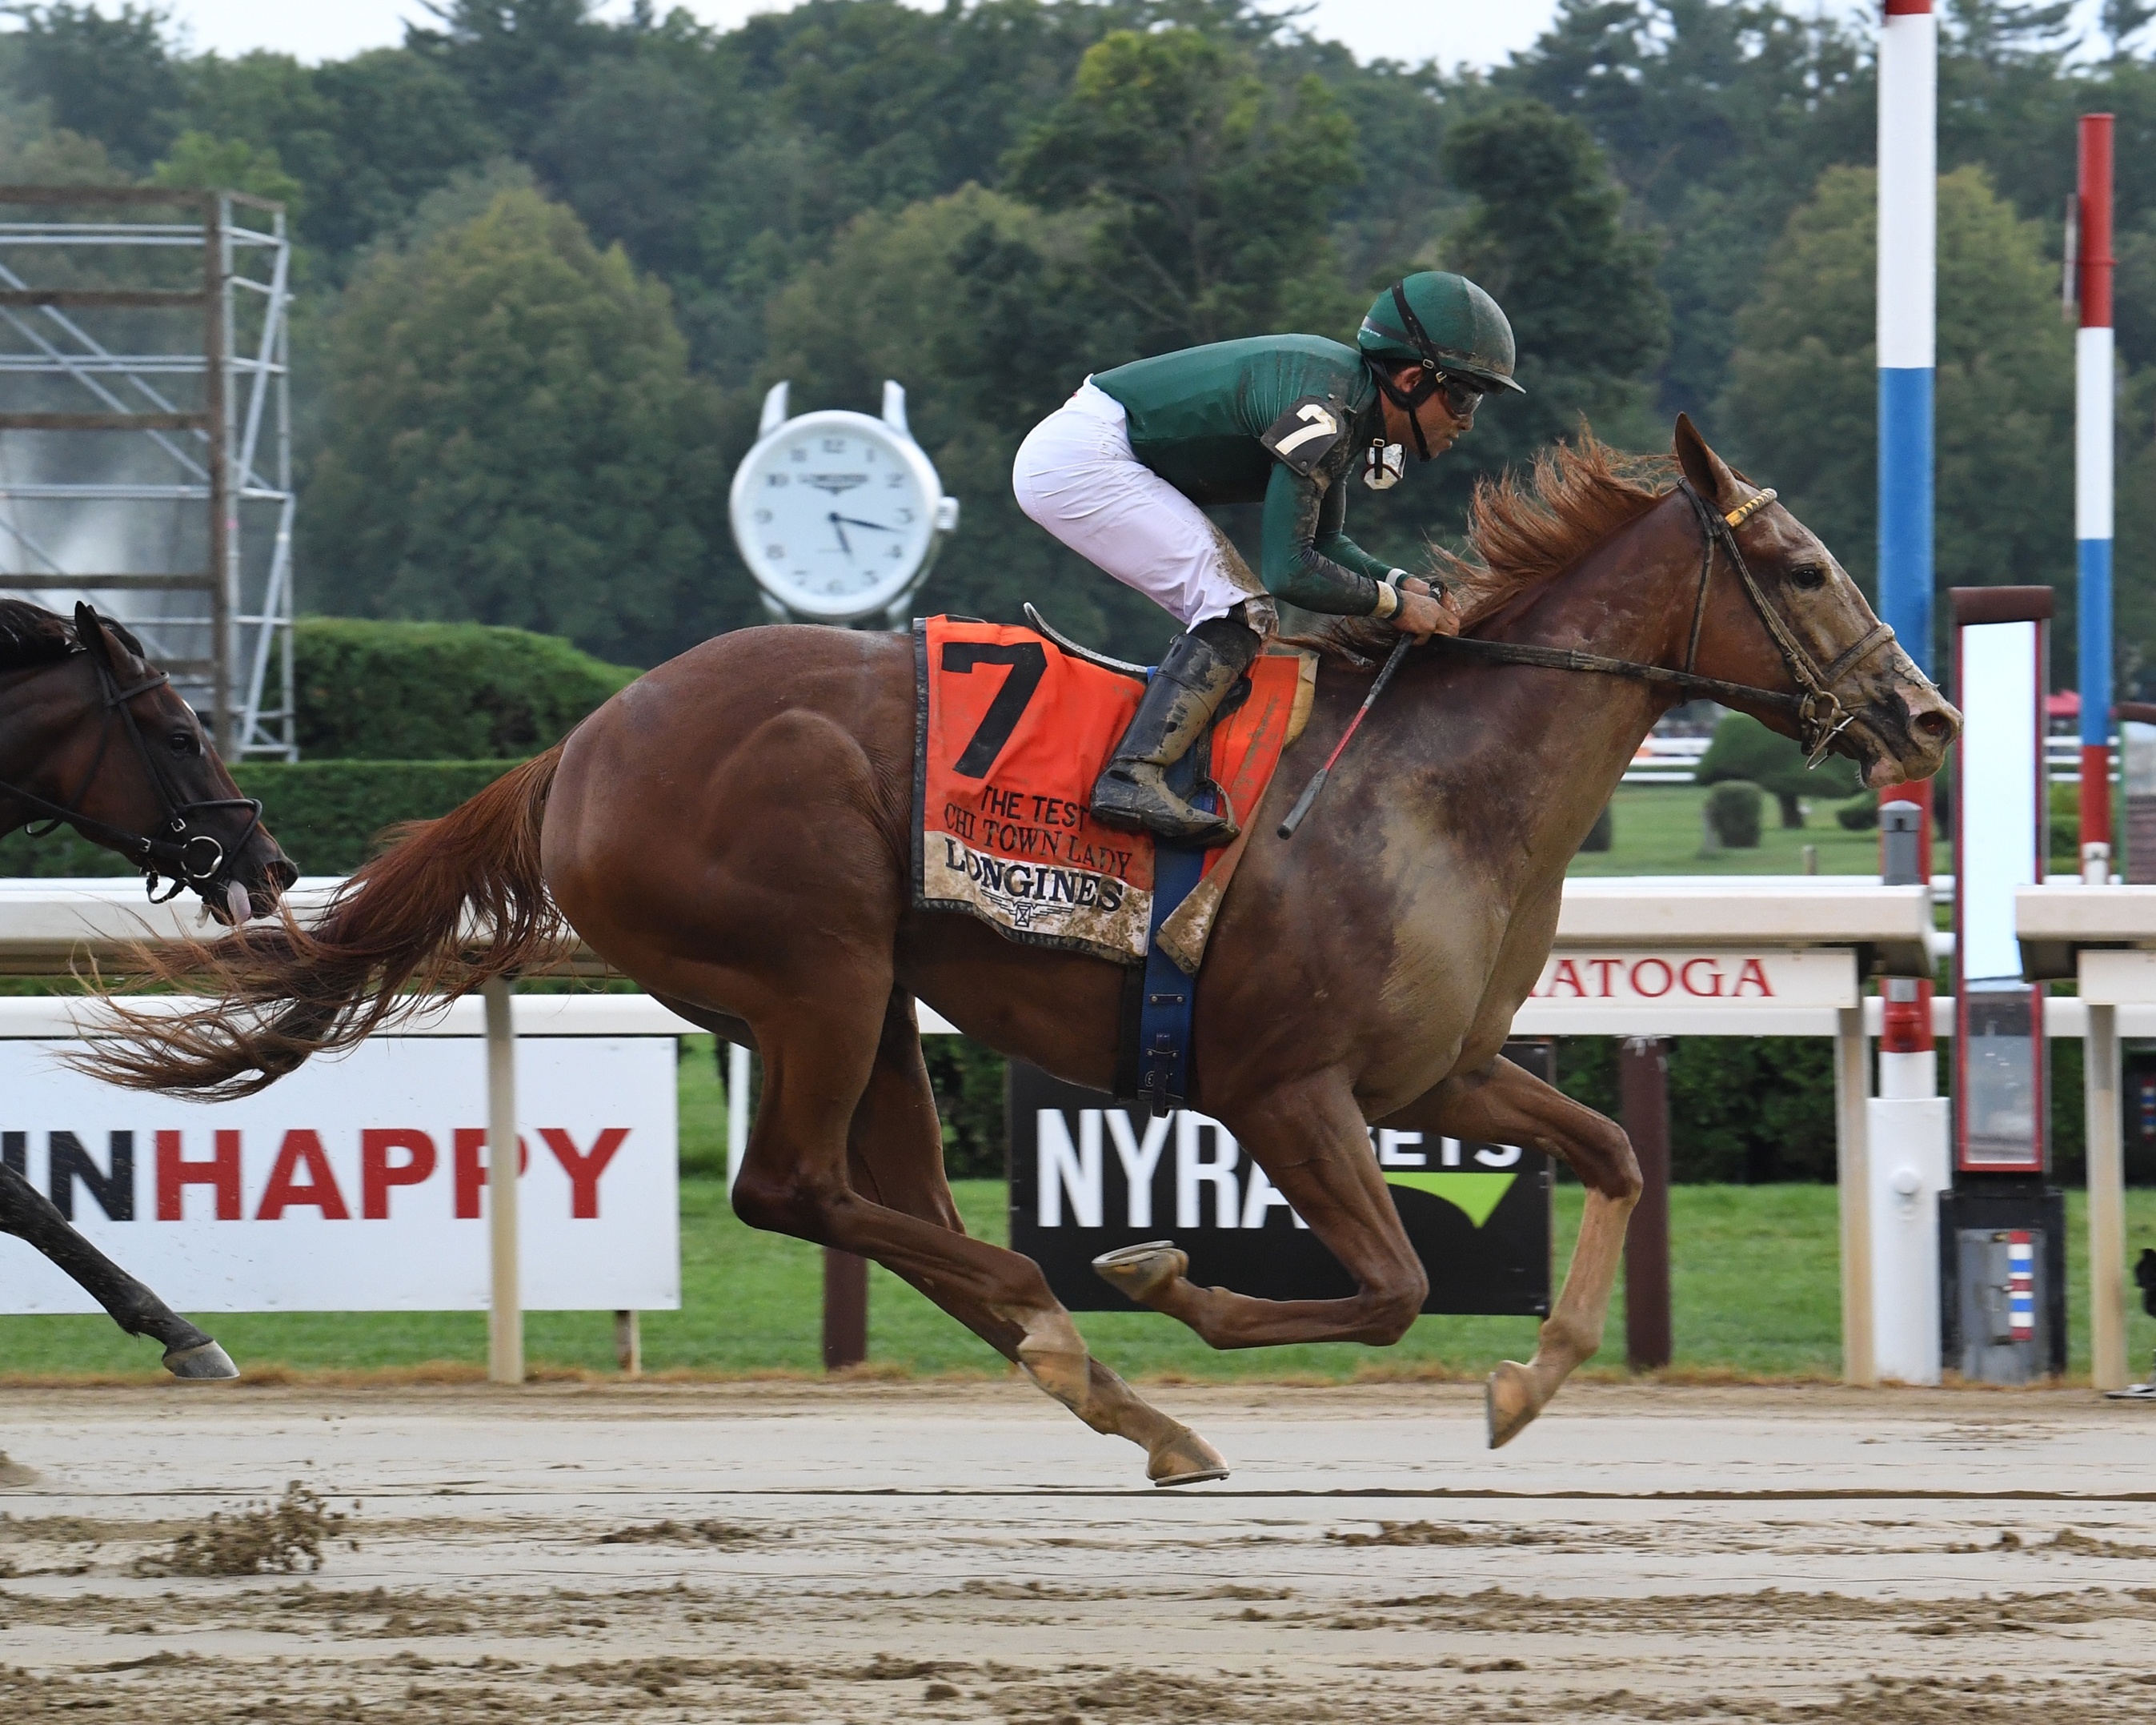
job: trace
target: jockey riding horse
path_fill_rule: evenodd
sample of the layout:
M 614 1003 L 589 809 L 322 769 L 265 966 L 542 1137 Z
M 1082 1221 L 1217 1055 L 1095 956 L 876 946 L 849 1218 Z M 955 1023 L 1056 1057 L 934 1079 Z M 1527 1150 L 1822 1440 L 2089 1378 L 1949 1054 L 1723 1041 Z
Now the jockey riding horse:
M 1496 389 L 1525 393 L 1514 379 L 1514 336 L 1502 311 L 1482 289 L 1455 274 L 1422 271 L 1394 285 L 1373 304 L 1353 349 L 1321 337 L 1288 334 L 1212 344 L 1134 362 L 1093 376 L 1029 435 L 1014 460 L 1014 490 L 1027 516 L 1112 576 L 1158 603 L 1183 624 L 1091 794 L 1091 813 L 1106 824 L 1208 849 L 1227 843 L 1238 831 L 1231 819 L 1198 810 L 1168 788 L 1163 775 L 1197 740 L 1273 629 L 1273 596 L 1315 613 L 1385 619 L 1407 634 L 1456 634 L 1460 620 L 1446 595 L 1360 550 L 1343 531 L 1349 476 L 1381 492 L 1401 479 L 1408 441 L 1423 462 L 1450 448 L 1470 427 L 1481 396 Z M 1260 595 L 1234 578 L 1241 563 L 1200 506 L 1263 502 Z

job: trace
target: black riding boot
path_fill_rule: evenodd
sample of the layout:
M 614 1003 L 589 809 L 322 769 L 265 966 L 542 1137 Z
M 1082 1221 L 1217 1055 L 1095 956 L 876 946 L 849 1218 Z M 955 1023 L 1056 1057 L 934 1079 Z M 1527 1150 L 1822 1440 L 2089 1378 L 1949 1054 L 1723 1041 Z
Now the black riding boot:
M 1204 622 L 1173 639 L 1091 795 L 1091 813 L 1105 824 L 1127 830 L 1145 829 L 1173 844 L 1214 848 L 1234 839 L 1240 829 L 1224 816 L 1197 811 L 1168 787 L 1163 775 L 1196 742 L 1227 695 L 1257 655 L 1260 639 L 1248 625 L 1232 615 Z

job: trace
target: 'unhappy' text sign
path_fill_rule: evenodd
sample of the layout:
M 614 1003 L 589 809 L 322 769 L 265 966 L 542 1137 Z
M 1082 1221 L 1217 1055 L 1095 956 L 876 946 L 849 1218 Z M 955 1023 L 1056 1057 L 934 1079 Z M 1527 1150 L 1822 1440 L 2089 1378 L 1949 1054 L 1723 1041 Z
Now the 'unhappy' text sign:
M 312 1060 L 257 1096 L 214 1104 L 178 1101 L 106 1086 L 57 1064 L 69 1044 L 0 1042 L 0 1156 L 51 1198 L 87 1238 L 182 1312 L 483 1310 L 489 1303 L 485 1043 L 468 1038 L 372 1038 L 345 1058 Z M 531 1309 L 677 1309 L 680 1302 L 675 1040 L 671 1038 L 531 1038 L 518 1041 L 518 1097 L 524 1172 L 519 1191 L 522 1303 Z M 56 1312 L 98 1309 L 74 1283 L 26 1245 L 0 1240 L 0 1312 Z

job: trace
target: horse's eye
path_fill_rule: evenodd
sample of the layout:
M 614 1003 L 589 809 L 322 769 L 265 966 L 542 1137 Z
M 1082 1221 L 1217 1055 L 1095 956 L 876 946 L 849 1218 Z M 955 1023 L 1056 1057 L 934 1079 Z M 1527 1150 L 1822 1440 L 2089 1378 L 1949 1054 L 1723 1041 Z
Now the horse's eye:
M 1817 591 L 1825 585 L 1828 573 L 1822 566 L 1814 563 L 1794 566 L 1789 572 L 1787 578 L 1790 586 L 1801 591 Z
M 176 756 L 190 756 L 198 752 L 198 741 L 196 734 L 191 731 L 176 730 L 169 735 L 168 747 Z

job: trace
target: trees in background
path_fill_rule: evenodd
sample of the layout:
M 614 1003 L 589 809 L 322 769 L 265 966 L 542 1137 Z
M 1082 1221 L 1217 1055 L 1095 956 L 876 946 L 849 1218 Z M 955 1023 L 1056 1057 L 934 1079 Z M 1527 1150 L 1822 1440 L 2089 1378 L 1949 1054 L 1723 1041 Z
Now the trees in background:
M 500 193 L 480 216 L 413 247 L 379 251 L 355 279 L 334 327 L 326 411 L 333 424 L 309 489 L 302 544 L 319 593 L 336 593 L 339 609 L 368 614 L 481 621 L 568 636 L 593 651 L 633 658 L 663 650 L 686 588 L 707 568 L 708 492 L 717 482 L 715 403 L 692 377 L 664 286 L 639 278 L 619 249 L 595 249 L 574 213 L 528 190 Z
M 2042 229 L 1996 196 L 1984 172 L 1972 166 L 1942 177 L 1938 204 L 1939 321 L 1937 383 L 1937 568 L 1945 586 L 2013 583 L 2061 572 L 2061 619 L 2053 632 L 2064 682 L 2071 683 L 2073 332 L 2058 314 L 2058 264 L 2045 257 Z M 1740 320 L 1721 413 L 1732 459 L 1769 480 L 1868 590 L 1876 568 L 1876 173 L 1869 168 L 1835 168 L 1823 177 L 1816 197 L 1793 216 Z M 1940 607 L 1941 646 L 1948 619 Z
M 1024 431 L 1089 371 L 1188 341 L 1291 326 L 1344 336 L 1379 287 L 1409 268 L 1453 264 L 1496 289 L 1517 325 L 1527 399 L 1495 403 L 1438 473 L 1354 505 L 1357 537 L 1398 562 L 1459 531 L 1471 480 L 1589 415 L 1606 438 L 1661 448 L 1678 408 L 1789 494 L 1861 579 L 1873 561 L 1870 272 L 1855 222 L 1876 136 L 1870 26 L 1785 0 L 1566 0 L 1533 48 L 1488 74 L 1363 64 L 1250 0 L 972 0 L 928 12 L 896 0 L 815 0 L 723 32 L 654 4 L 602 11 L 592 0 L 444 0 L 402 45 L 312 68 L 272 54 L 226 59 L 180 51 L 156 5 L 28 0 L 0 40 L 0 167 L 28 177 L 291 184 L 301 257 L 305 603 L 526 620 L 542 615 L 607 653 L 651 656 L 757 612 L 725 528 L 723 478 L 752 435 L 760 392 L 790 375 L 798 406 L 874 406 L 882 375 L 898 376 L 966 516 L 921 603 L 999 617 L 1030 596 L 1133 656 L 1150 657 L 1164 620 L 1049 543 L 1008 501 L 1007 459 Z M 2061 5 L 1943 0 L 1941 150 L 1950 184 L 1943 218 L 1940 571 L 1948 580 L 2071 578 L 2070 419 L 2054 279 L 2077 112 L 2118 115 L 2121 689 L 2156 695 L 2156 559 L 2138 475 L 2156 465 L 2156 23 L 2143 0 L 2115 0 L 2081 52 Z M 539 547 L 511 533 L 495 552 L 439 514 L 346 534 L 362 491 L 395 514 L 393 416 L 409 408 L 413 445 L 450 447 L 449 416 L 469 410 L 468 440 L 492 441 L 497 423 L 475 382 L 398 395 L 360 375 L 389 256 L 405 271 L 511 189 L 572 211 L 634 314 L 626 348 L 655 353 L 670 322 L 686 359 L 670 389 L 699 404 L 644 494 L 570 439 L 605 508 L 560 502 L 559 466 L 516 459 L 492 469 L 475 521 L 560 523 L 521 595 L 509 564 Z M 514 298 L 471 338 L 491 353 L 540 327 Z M 528 377 L 567 362 L 557 345 L 504 370 Z

